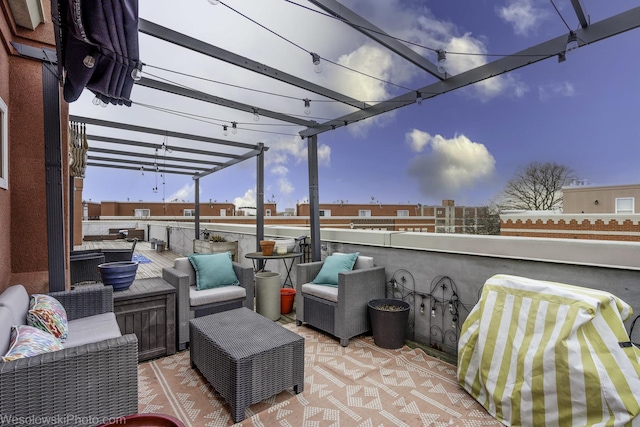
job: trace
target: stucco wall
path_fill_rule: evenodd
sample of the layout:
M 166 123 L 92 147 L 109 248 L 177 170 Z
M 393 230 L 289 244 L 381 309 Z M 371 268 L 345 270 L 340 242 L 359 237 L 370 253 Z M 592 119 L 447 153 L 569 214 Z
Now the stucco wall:
M 10 186 L 8 190 L 0 188 L 0 289 L 6 287 L 9 281 L 11 266 L 10 246 L 11 242 L 9 233 L 11 221 L 11 209 Z M 5 36 L 8 31 L 8 27 L 0 8 L 0 45 L 0 76 L 9 76 L 9 58 Z M 9 82 L 8 78 L 1 77 L 0 80 L 0 96 L 5 104 L 9 105 Z
M 23 283 L 30 292 L 48 292 L 47 225 L 45 166 L 44 161 L 44 123 L 42 62 L 21 57 L 10 45 L 11 41 L 39 48 L 55 49 L 54 26 L 50 19 L 32 31 L 15 26 L 6 2 L 0 2 L 0 95 L 8 106 L 9 128 L 9 190 L 0 190 L 0 290 L 16 283 Z M 64 214 L 68 224 L 67 144 L 63 143 L 62 154 L 63 191 L 65 191 Z M 62 140 L 66 141 L 66 126 L 68 119 L 67 103 L 61 102 L 61 116 L 63 125 Z M 43 2 L 45 16 L 50 16 L 50 2 Z M 58 68 L 52 67 L 56 73 Z

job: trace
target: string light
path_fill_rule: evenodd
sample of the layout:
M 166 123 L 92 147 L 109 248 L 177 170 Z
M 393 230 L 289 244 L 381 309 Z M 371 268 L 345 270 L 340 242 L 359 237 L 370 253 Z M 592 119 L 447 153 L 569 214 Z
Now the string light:
M 237 134 L 237 122 L 232 122 L 232 134 Z
M 260 118 L 257 108 L 252 108 L 253 112 L 253 119 L 256 123 L 257 122 L 261 119 Z
M 92 101 L 93 105 L 99 106 L 103 108 L 105 108 L 107 107 L 107 103 L 105 102 L 96 95 Z
M 441 49 L 437 49 L 436 51 L 437 55 L 437 61 L 438 65 L 437 67 L 439 72 L 441 73 L 445 73 L 446 71 L 446 53 L 445 51 Z
M 436 316 L 436 309 L 435 304 L 433 307 L 432 305 L 431 313 L 431 317 L 435 318 Z
M 317 73 L 321 73 L 322 71 L 322 66 L 321 62 L 320 57 L 317 53 L 310 52 L 314 66 L 314 71 Z
M 574 52 L 579 47 L 578 45 L 577 36 L 575 32 L 571 30 L 568 36 L 567 43 L 565 51 L 565 57 L 570 54 Z
M 422 95 L 420 91 L 417 91 L 416 94 L 416 103 L 419 105 L 421 105 L 423 100 Z
M 137 67 L 136 67 L 132 69 L 131 74 L 131 78 L 135 81 L 140 81 L 142 78 L 142 72 L 141 68 Z
M 218 0 L 208 0 L 208 2 L 212 5 L 217 5 L 221 2 Z
M 305 106 L 304 112 L 306 115 L 310 115 L 311 113 L 310 103 L 310 99 L 308 98 L 306 98 L 302 101 L 304 101 L 304 108 Z
M 223 125 L 223 135 L 226 136 L 228 135 L 228 127 L 227 125 Z
M 424 314 L 425 309 L 425 305 L 423 301 L 420 306 L 420 314 Z

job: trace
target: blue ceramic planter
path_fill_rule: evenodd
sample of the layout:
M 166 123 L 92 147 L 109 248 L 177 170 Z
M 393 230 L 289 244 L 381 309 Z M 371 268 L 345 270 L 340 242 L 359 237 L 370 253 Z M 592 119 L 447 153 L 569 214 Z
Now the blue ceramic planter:
M 100 264 L 98 267 L 104 285 L 111 285 L 115 291 L 120 291 L 128 289 L 134 281 L 138 267 L 138 263 L 135 261 L 120 261 L 118 262 L 112 262 Z

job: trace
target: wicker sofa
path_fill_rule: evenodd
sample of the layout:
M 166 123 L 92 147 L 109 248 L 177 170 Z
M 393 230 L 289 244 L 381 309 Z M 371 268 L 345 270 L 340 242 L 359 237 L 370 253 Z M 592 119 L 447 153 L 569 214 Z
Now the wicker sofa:
M 69 322 L 69 337 L 62 343 L 65 349 L 5 362 L 0 359 L 0 414 L 4 417 L 32 417 L 23 419 L 44 420 L 47 416 L 56 425 L 98 425 L 109 417 L 118 417 L 138 412 L 138 379 L 137 375 L 138 347 L 136 334 L 121 335 L 113 310 L 113 291 L 111 287 L 100 284 L 83 286 L 72 291 L 49 293 L 64 306 Z M 25 324 L 29 301 L 29 297 L 22 284 L 8 287 L 0 296 L 0 352 L 3 356 L 8 349 L 11 325 Z M 0 425 L 21 424 L 17 418 L 15 423 L 0 419 Z
M 347 346 L 351 338 L 371 330 L 366 306 L 371 299 L 385 298 L 385 268 L 374 264 L 372 257 L 358 256 L 352 271 L 338 273 L 338 287 L 315 284 L 311 283 L 321 270 L 324 261 L 297 264 L 296 303 L 296 323 L 300 326 L 304 322 L 338 338 L 343 347 Z
M 189 342 L 189 323 L 190 319 L 221 312 L 245 306 L 254 311 L 254 277 L 253 268 L 245 267 L 238 263 L 232 262 L 233 268 L 239 282 L 239 286 L 227 286 L 220 288 L 196 291 L 196 272 L 186 256 L 174 259 L 174 268 L 163 268 L 162 275 L 163 279 L 177 289 L 176 304 L 178 330 L 177 334 L 179 351 L 185 349 Z

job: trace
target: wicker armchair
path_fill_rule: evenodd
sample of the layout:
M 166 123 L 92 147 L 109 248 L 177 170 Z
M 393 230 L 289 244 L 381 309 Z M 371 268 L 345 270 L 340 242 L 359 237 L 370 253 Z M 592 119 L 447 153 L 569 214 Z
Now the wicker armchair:
M 136 334 L 127 335 L 7 362 L 0 361 L 0 414 L 8 418 L 0 424 L 12 425 L 21 423 L 10 421 L 14 417 L 56 420 L 55 425 L 95 425 L 110 417 L 123 416 L 138 412 L 138 379 L 137 375 L 138 347 Z M 72 291 L 51 293 L 65 308 L 69 321 L 113 311 L 112 287 L 103 285 L 87 285 Z
M 338 338 L 342 346 L 347 347 L 350 338 L 357 336 L 370 330 L 370 324 L 367 311 L 367 304 L 371 299 L 385 298 L 385 267 L 376 267 L 371 257 L 359 256 L 352 271 L 338 273 L 338 288 L 322 285 L 314 285 L 310 283 L 317 275 L 323 265 L 323 261 L 297 264 L 296 303 L 296 323 L 300 326 L 304 322 Z
M 102 281 L 98 266 L 105 262 L 105 255 L 99 252 L 91 251 L 75 251 L 71 253 L 70 260 L 70 272 L 71 284 L 74 285 L 85 282 L 100 282 Z
M 221 296 L 210 298 L 198 298 L 198 293 L 204 293 L 210 291 L 195 291 L 196 275 L 187 258 L 177 258 L 174 262 L 174 268 L 163 268 L 162 273 L 163 279 L 176 288 L 176 309 L 178 324 L 177 332 L 178 346 L 179 351 L 185 349 L 189 342 L 189 320 L 191 319 L 242 307 L 246 307 L 253 311 L 254 308 L 254 273 L 252 268 L 233 262 L 233 269 L 239 281 L 239 287 L 244 288 L 244 296 L 233 295 L 229 296 Z M 228 287 L 216 289 L 221 290 Z

